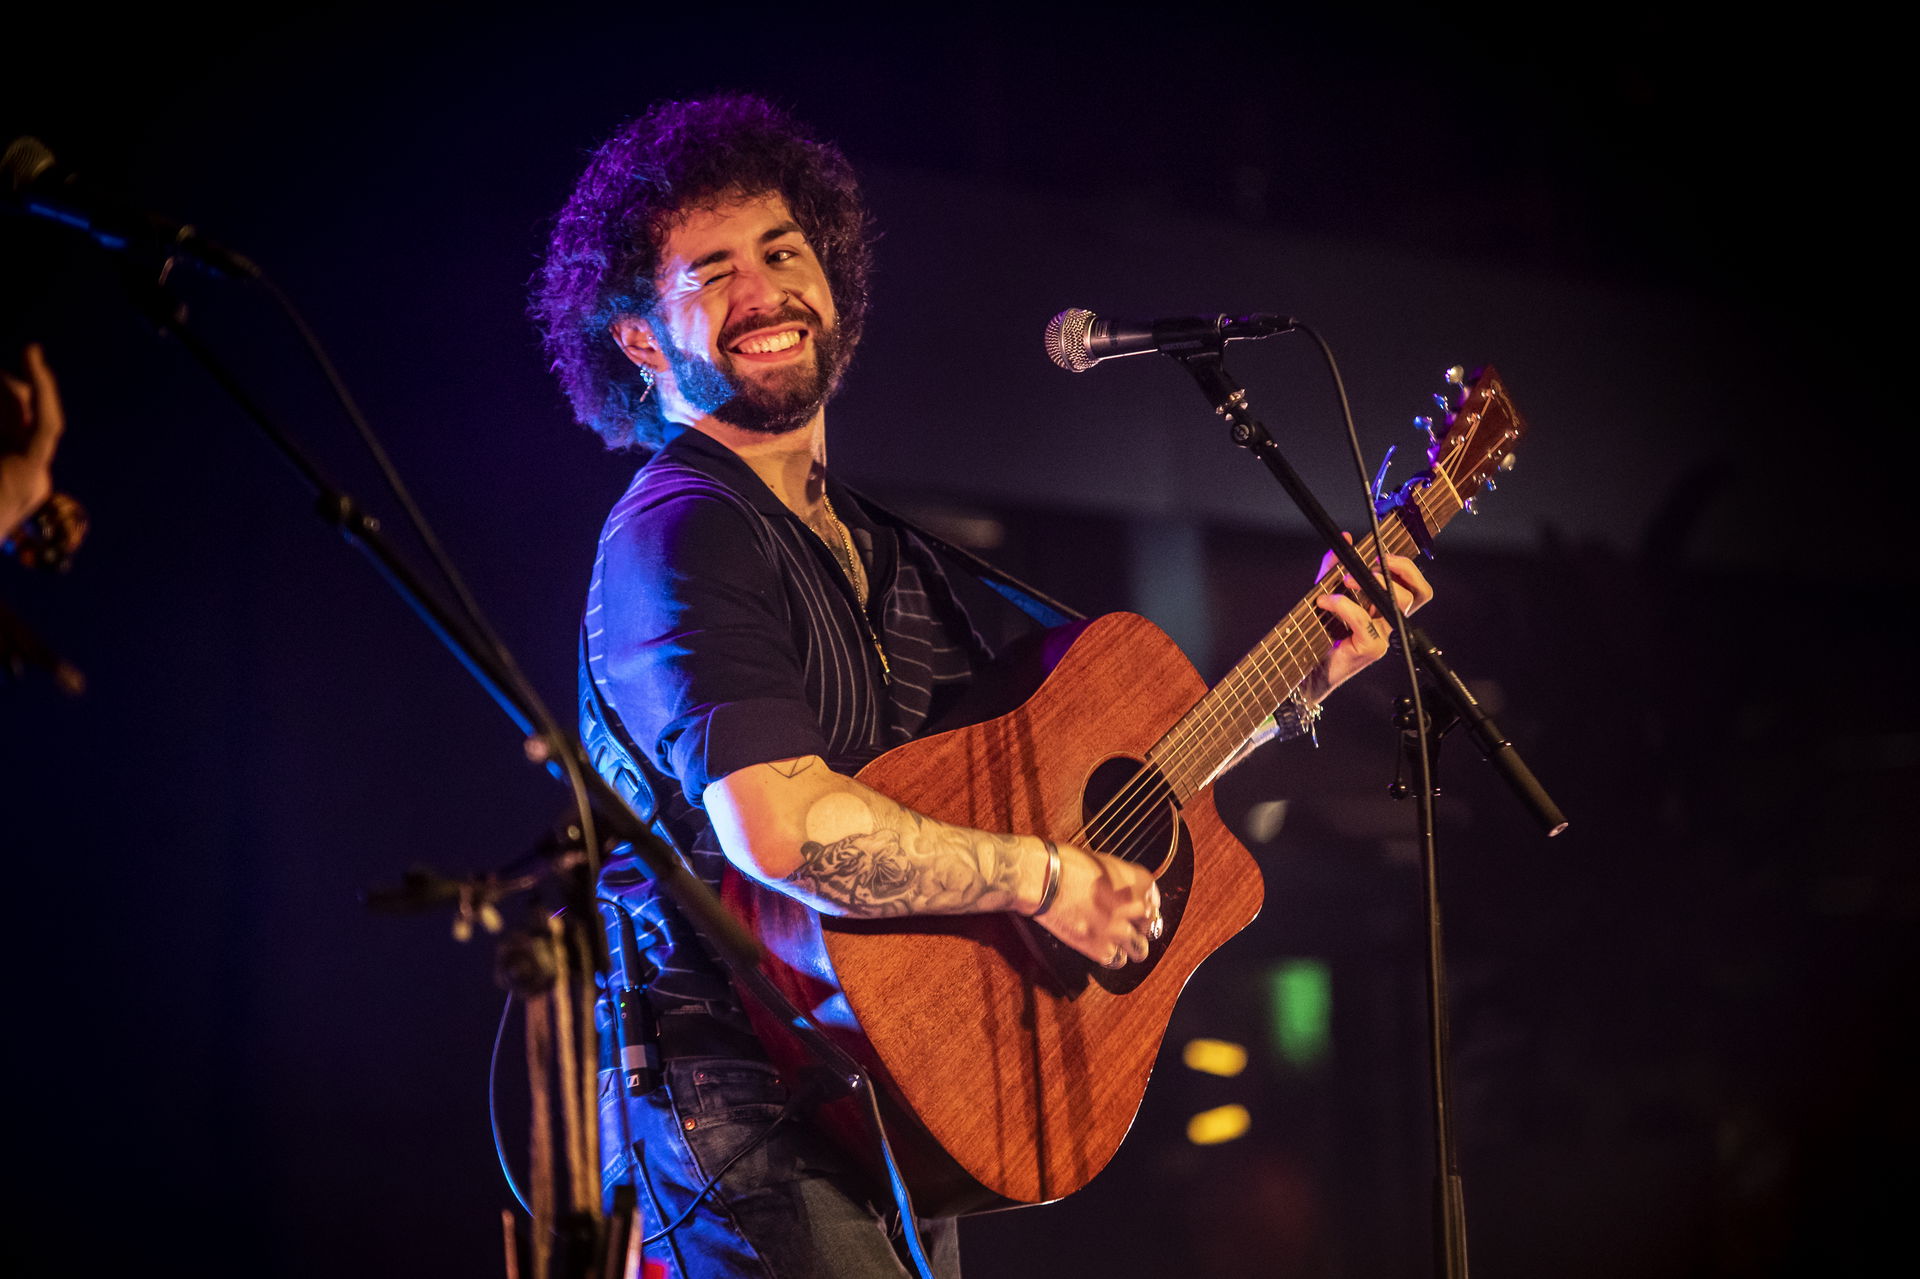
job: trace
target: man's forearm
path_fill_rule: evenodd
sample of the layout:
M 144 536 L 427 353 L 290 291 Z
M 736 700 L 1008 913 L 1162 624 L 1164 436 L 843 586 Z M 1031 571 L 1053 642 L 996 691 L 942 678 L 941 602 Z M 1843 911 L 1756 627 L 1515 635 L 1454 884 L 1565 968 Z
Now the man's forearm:
M 1044 890 L 1047 860 L 1044 843 L 1031 837 L 991 833 L 944 823 L 918 813 L 851 779 L 832 773 L 821 760 L 811 757 L 744 769 L 709 789 L 709 808 L 731 858 L 756 878 L 829 914 L 866 918 L 1033 909 Z
M 782 880 L 786 889 L 823 911 L 865 918 L 879 918 L 910 914 L 956 914 L 1011 909 L 1018 903 L 1022 864 L 1020 839 L 940 823 L 876 794 L 872 803 L 855 800 L 864 811 L 863 829 L 827 843 L 807 839 L 800 846 L 801 865 Z M 818 802 L 844 806 L 840 796 Z

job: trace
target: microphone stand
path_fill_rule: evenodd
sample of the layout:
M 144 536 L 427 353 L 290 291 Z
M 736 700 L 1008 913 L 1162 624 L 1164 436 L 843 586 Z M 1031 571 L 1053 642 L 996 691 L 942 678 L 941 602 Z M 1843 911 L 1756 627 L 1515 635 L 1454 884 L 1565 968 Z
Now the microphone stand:
M 315 495 L 314 512 L 363 554 L 516 725 L 525 738 L 528 758 L 544 764 L 549 774 L 582 787 L 614 840 L 628 842 L 688 918 L 731 960 L 757 964 L 761 948 L 711 890 L 682 867 L 675 855 L 591 766 L 576 736 L 560 728 L 534 692 L 508 670 L 491 646 L 479 642 L 470 625 L 430 591 L 384 537 L 378 520 L 363 510 L 353 497 L 334 486 L 286 431 L 244 387 L 187 321 L 185 309 L 161 286 L 132 281 L 136 303 L 164 334 L 175 338 L 256 425 Z M 599 849 L 589 846 L 581 868 L 588 907 L 599 868 Z
M 363 554 L 523 734 L 526 755 L 564 783 L 590 808 L 607 843 L 626 842 L 689 922 L 731 967 L 753 972 L 764 953 L 757 941 L 594 768 L 576 736 L 564 730 L 496 646 L 481 639 L 476 627 L 428 588 L 382 534 L 378 521 L 330 480 L 189 324 L 184 305 L 165 287 L 166 268 L 155 281 L 131 266 L 124 279 L 136 308 L 199 363 L 256 426 L 314 495 L 314 512 Z M 601 860 L 599 839 L 582 838 L 576 858 L 555 860 L 562 886 L 565 931 L 549 943 L 551 954 L 575 953 L 578 978 L 551 998 L 572 1007 L 555 1024 L 575 1023 L 567 1043 L 554 1043 L 561 1063 L 577 1062 L 579 1077 L 557 1080 L 569 1133 L 569 1149 L 594 1148 L 596 1108 L 594 1082 L 597 1035 L 587 991 L 612 972 L 608 940 L 594 901 Z M 567 1197 L 535 1193 L 542 1210 L 530 1248 L 535 1273 L 546 1275 L 550 1229 L 559 1240 L 561 1268 L 568 1275 L 620 1276 L 626 1261 L 633 1215 L 632 1196 L 616 1197 L 613 1222 L 600 1211 L 598 1187 L 575 1185 Z M 503 964 L 516 961 L 503 951 Z
M 1347 540 L 1249 408 L 1246 393 L 1224 366 L 1224 340 L 1216 339 L 1196 348 L 1165 351 L 1190 373 L 1216 413 L 1228 421 L 1232 441 L 1258 457 L 1383 618 L 1392 619 L 1401 634 L 1403 648 L 1426 673 L 1441 700 L 1480 746 L 1483 754 L 1549 836 L 1560 834 L 1568 823 L 1511 743 L 1491 720 L 1434 643 L 1399 613 L 1389 585 L 1383 584 Z M 1431 1098 L 1435 1145 L 1435 1272 L 1449 1279 L 1468 1279 L 1465 1209 L 1453 1127 L 1449 1071 L 1449 1030 L 1433 804 L 1435 792 L 1431 771 L 1432 717 L 1424 717 L 1417 691 L 1408 714 L 1423 745 L 1415 754 L 1427 940 L 1426 962 Z
M 255 424 L 316 497 L 313 510 L 361 552 L 519 728 L 527 757 L 584 796 L 610 844 L 625 841 L 746 994 L 768 1007 L 820 1064 L 812 1084 L 816 1098 L 857 1095 L 899 1210 L 912 1264 L 924 1279 L 932 1279 L 906 1184 L 886 1137 L 879 1101 L 870 1072 L 835 1044 L 767 978 L 760 966 L 766 951 L 713 891 L 688 871 L 676 853 L 593 767 L 576 735 L 563 730 L 502 653 L 425 586 L 381 534 L 378 521 L 332 482 L 188 323 L 185 307 L 165 287 L 171 258 L 153 280 L 130 268 L 123 278 L 135 305 L 162 333 L 175 338 Z M 573 1202 L 584 1205 L 553 1223 L 570 1273 L 620 1276 L 635 1224 L 633 1194 L 616 1192 L 611 1224 L 600 1213 L 597 1196 L 584 1196 L 576 1186 Z M 610 987 L 611 953 L 595 900 L 600 867 L 600 841 L 582 830 L 581 854 L 562 880 L 566 920 L 583 934 L 556 938 L 556 949 L 583 951 L 591 976 Z M 578 1120 L 592 1126 L 597 1109 L 592 1076 L 597 1060 L 597 1034 L 588 1000 L 580 1000 L 581 1080 L 563 1079 L 561 1089 L 582 1089 Z M 534 1269 L 544 1276 L 546 1241 L 533 1240 Z M 621 1055 L 642 1046 L 628 1043 L 616 1017 Z M 581 1138 L 591 1147 L 596 1134 L 588 1132 Z

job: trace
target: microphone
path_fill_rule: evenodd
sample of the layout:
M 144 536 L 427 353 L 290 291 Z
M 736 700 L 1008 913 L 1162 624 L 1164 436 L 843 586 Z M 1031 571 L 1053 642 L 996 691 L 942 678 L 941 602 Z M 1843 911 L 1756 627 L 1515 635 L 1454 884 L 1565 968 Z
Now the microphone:
M 139 248 L 156 250 L 170 258 L 182 258 L 215 275 L 250 279 L 260 276 L 260 269 L 245 257 L 199 235 L 194 228 L 133 207 L 102 193 L 88 191 L 72 174 L 59 168 L 52 152 L 38 138 L 23 136 L 13 139 L 0 156 L 0 203 L 25 214 L 52 220 L 87 233 L 109 250 L 128 251 Z
M 1262 313 L 1234 317 L 1224 315 L 1170 317 L 1144 321 L 1099 318 L 1085 309 L 1071 308 L 1055 316 L 1045 328 L 1045 345 L 1052 362 L 1071 372 L 1085 372 L 1101 360 L 1157 351 L 1171 354 L 1199 350 L 1234 340 L 1261 338 L 1293 330 L 1298 324 L 1292 317 Z

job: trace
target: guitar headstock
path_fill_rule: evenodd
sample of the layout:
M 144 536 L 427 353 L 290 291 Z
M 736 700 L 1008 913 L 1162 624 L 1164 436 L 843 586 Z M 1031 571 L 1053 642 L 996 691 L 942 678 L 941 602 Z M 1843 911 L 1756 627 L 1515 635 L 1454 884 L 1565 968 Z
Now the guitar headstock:
M 1427 428 L 1432 441 L 1427 456 L 1436 483 L 1451 489 L 1462 507 L 1468 507 L 1482 488 L 1495 489 L 1495 473 L 1512 469 L 1514 445 L 1526 429 L 1526 424 L 1515 408 L 1496 370 L 1489 365 L 1469 375 L 1459 365 L 1446 371 L 1448 390 L 1433 397 L 1443 416 L 1443 423 L 1416 417 L 1416 424 Z

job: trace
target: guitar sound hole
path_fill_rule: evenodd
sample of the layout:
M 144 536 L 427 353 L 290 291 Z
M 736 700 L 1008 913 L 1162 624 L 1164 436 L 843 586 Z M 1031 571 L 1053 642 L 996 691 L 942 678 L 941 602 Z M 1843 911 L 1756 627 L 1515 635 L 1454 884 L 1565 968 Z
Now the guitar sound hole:
M 1031 938 L 1063 993 L 1074 994 L 1091 982 L 1117 995 L 1133 991 L 1153 972 L 1177 933 L 1192 884 L 1192 843 L 1172 790 L 1158 771 L 1133 758 L 1116 757 L 1095 768 L 1082 793 L 1082 818 L 1088 847 L 1144 866 L 1155 872 L 1165 926 L 1159 939 L 1151 942 L 1148 959 L 1115 970 L 1095 963 L 1036 926 Z
M 1172 789 L 1158 770 L 1130 757 L 1115 757 L 1095 769 L 1083 792 L 1083 818 L 1090 847 L 1146 867 L 1156 875 L 1165 927 L 1160 938 L 1150 943 L 1149 957 L 1116 970 L 1089 963 L 1091 980 L 1115 994 L 1133 991 L 1154 970 L 1178 931 L 1192 883 L 1192 843 Z

